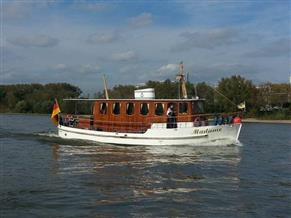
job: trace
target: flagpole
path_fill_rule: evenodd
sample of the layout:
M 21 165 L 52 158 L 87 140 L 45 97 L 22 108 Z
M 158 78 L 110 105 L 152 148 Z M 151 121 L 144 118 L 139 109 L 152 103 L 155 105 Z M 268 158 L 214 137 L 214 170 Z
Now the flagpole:
M 59 105 L 57 98 L 55 98 L 55 102 L 56 102 L 59 108 L 60 108 Z M 60 113 L 57 114 L 58 118 L 58 123 L 60 119 L 59 120 L 60 116 Z
M 55 100 L 52 113 L 51 118 L 51 119 L 55 125 L 58 125 L 60 113 L 61 111 L 57 100 L 55 97 L 54 101 Z M 57 121 L 56 119 L 57 117 Z

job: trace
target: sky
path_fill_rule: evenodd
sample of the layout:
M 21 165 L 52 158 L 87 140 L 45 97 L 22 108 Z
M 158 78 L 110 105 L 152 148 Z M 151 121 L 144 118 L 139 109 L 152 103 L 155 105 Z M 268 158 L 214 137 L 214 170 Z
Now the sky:
M 239 75 L 258 84 L 269 81 L 274 83 L 289 82 L 291 60 L 290 56 L 291 0 L 211 0 L 207 1 L 187 0 L 166 1 L 162 0 L 122 0 L 118 1 L 70 0 L 0 0 L 1 24 L 0 41 L 1 59 L 0 84 L 31 83 L 44 83 L 66 82 L 80 87 L 84 93 L 93 93 L 99 91 L 103 88 L 102 75 L 106 75 L 109 87 L 119 84 L 130 84 L 135 85 L 151 80 L 161 81 L 167 79 L 175 80 L 179 62 L 183 60 L 185 72 L 189 73 L 189 78 L 191 82 L 195 83 L 204 81 L 211 84 L 216 84 L 224 77 Z

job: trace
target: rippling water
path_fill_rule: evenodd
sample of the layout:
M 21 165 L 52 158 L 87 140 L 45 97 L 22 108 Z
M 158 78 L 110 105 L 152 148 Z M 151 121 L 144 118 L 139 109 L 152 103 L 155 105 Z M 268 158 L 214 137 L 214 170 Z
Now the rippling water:
M 56 137 L 55 130 L 51 124 L 48 116 L 0 115 L 0 217 L 289 217 L 291 213 L 291 125 L 285 124 L 244 124 L 240 138 L 241 146 L 221 146 L 199 147 L 184 146 L 180 147 L 170 146 L 166 147 L 140 146 L 129 147 L 104 145 L 88 142 L 72 140 L 63 140 Z

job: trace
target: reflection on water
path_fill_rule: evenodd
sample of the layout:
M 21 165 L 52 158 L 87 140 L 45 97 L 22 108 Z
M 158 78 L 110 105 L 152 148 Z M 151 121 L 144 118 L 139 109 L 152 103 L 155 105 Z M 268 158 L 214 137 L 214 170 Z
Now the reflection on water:
M 207 192 L 218 191 L 213 189 L 213 183 L 225 183 L 225 181 L 231 184 L 230 189 L 237 188 L 239 183 L 238 174 L 236 170 L 240 160 L 240 152 L 238 146 L 222 147 L 163 146 L 159 147 L 148 146 L 144 147 L 140 146 L 128 147 L 104 145 L 96 146 L 78 146 L 53 144 L 52 148 L 52 153 L 58 169 L 55 173 L 64 176 L 75 176 L 81 178 L 86 178 L 81 184 L 99 194 L 95 201 L 96 205 L 110 205 L 114 204 L 140 202 L 149 199 L 156 201 L 169 200 L 182 203 L 191 201 L 192 193 Z M 217 171 L 214 177 L 212 170 Z M 214 165 L 218 165 L 216 169 L 212 169 Z
M 60 162 L 67 162 L 69 159 L 80 160 L 75 162 L 71 162 L 71 164 L 79 164 L 80 161 L 90 164 L 90 167 L 83 166 L 88 170 L 92 170 L 98 168 L 102 168 L 112 166 L 131 166 L 140 169 L 162 163 L 177 164 L 175 165 L 181 164 L 205 162 L 211 163 L 220 162 L 228 163 L 236 166 L 240 162 L 239 147 L 237 146 L 229 146 L 219 147 L 211 146 L 212 147 L 198 146 L 195 147 L 191 146 L 136 146 L 128 147 L 108 145 L 78 146 L 53 144 L 52 149 L 53 159 Z M 77 170 L 80 165 L 75 166 L 69 166 Z M 92 164 L 94 165 L 92 169 Z

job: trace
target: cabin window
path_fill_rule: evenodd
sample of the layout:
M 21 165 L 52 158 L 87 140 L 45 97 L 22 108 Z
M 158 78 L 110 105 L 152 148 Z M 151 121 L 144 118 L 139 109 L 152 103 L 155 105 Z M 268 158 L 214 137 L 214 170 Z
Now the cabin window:
M 204 105 L 202 101 L 194 101 L 192 104 L 193 112 L 200 114 L 200 113 L 204 113 Z
M 134 104 L 132 103 L 127 103 L 126 106 L 126 113 L 127 115 L 131 115 L 134 114 Z
M 179 103 L 179 113 L 182 114 L 187 114 L 188 112 L 188 106 L 187 102 L 181 102 L 183 103 Z
M 143 115 L 147 115 L 149 112 L 149 107 L 147 103 L 142 103 L 140 109 L 140 114 Z
M 105 114 L 103 115 L 107 114 L 107 103 L 103 102 L 100 104 L 100 114 Z
M 112 107 L 113 105 L 112 110 L 113 114 L 117 115 L 120 114 L 120 103 L 118 102 L 117 102 L 113 103 Z
M 160 116 L 164 114 L 164 104 L 160 103 L 156 103 L 155 106 L 155 115 L 156 115 Z

